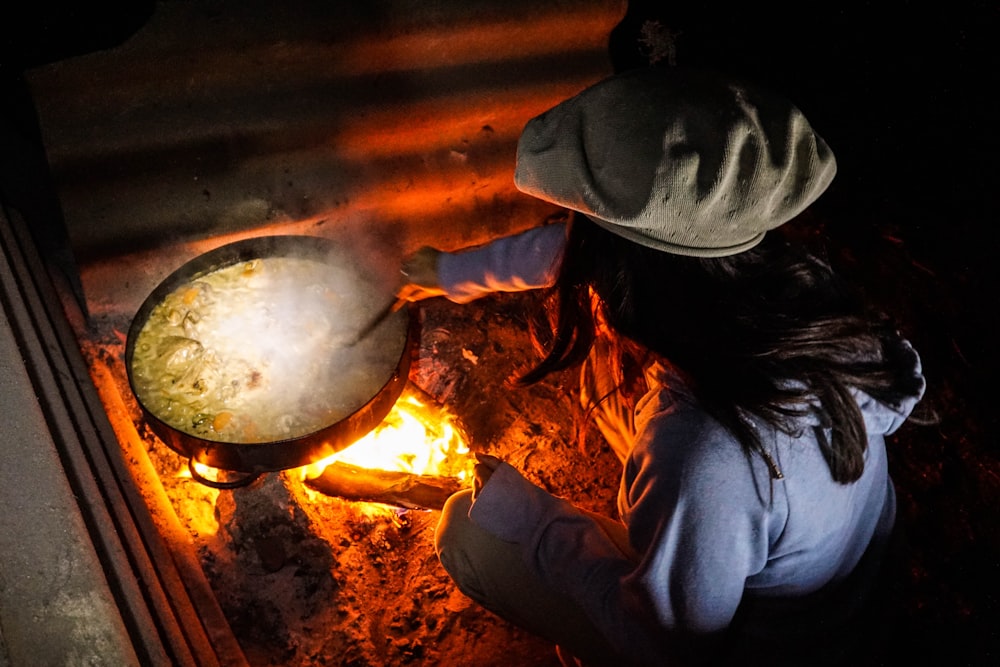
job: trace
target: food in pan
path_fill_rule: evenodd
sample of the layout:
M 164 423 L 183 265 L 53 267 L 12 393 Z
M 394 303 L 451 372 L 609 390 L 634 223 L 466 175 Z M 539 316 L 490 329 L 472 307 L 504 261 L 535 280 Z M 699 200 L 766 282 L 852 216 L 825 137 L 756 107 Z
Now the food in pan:
M 170 427 L 206 440 L 239 443 L 277 442 L 311 434 L 361 408 L 387 382 L 386 369 L 393 369 L 400 348 L 377 339 L 355 346 L 345 344 L 373 306 L 358 290 L 356 273 L 316 259 L 278 256 L 248 261 L 222 267 L 178 287 L 152 309 L 135 342 L 131 363 L 135 392 L 145 408 Z

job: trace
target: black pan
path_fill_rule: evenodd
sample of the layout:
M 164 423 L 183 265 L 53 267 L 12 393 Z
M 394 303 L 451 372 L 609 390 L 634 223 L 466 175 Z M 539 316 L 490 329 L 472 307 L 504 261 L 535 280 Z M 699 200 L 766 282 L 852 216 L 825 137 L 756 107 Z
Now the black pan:
M 126 342 L 125 361 L 130 385 L 150 427 L 167 446 L 190 460 L 220 469 L 256 475 L 305 465 L 345 448 L 375 428 L 388 414 L 407 381 L 414 335 L 408 310 L 405 306 L 381 320 L 376 328 L 358 342 L 357 333 L 393 298 L 373 277 L 374 273 L 360 262 L 351 250 L 327 239 L 305 236 L 267 236 L 228 244 L 190 260 L 161 282 L 142 304 L 132 322 Z M 137 337 L 156 307 L 179 288 L 224 267 L 276 257 L 306 258 L 334 265 L 347 276 L 350 318 L 338 353 L 348 366 L 345 377 L 359 371 L 378 381 L 378 388 L 349 414 L 306 433 L 271 441 L 235 442 L 189 432 L 181 427 L 168 424 L 164 417 L 149 407 L 137 387 L 134 366 Z M 316 388 L 316 392 L 327 392 L 334 401 L 338 392 L 347 389 L 334 384 Z M 372 367 L 373 356 L 383 361 Z

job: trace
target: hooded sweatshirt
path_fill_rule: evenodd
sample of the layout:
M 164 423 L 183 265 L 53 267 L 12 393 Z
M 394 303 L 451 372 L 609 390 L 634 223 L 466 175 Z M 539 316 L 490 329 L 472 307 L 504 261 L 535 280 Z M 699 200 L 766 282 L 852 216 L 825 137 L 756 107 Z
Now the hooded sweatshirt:
M 871 582 L 869 561 L 878 562 L 895 520 L 895 496 L 887 465 L 885 437 L 897 431 L 919 400 L 924 390 L 896 405 L 884 405 L 861 391 L 853 392 L 864 417 L 868 439 L 863 476 L 848 485 L 834 481 L 816 438 L 820 424 L 804 416 L 790 434 L 754 423 L 764 447 L 782 475 L 777 479 L 761 456 L 748 457 L 733 435 L 705 411 L 664 368 L 655 366 L 647 374 L 648 392 L 636 405 L 636 440 L 625 462 L 617 504 L 636 558 L 625 557 L 592 519 L 569 503 L 534 485 L 508 464 L 500 465 L 475 500 L 469 518 L 500 539 L 519 544 L 526 562 L 544 582 L 574 599 L 617 652 L 639 664 L 660 664 L 679 644 L 698 637 L 718 647 L 713 639 L 724 635 L 729 646 L 773 646 L 787 653 L 792 643 L 809 644 L 816 633 L 831 634 L 849 618 Z M 554 281 L 565 237 L 563 225 L 551 225 L 500 240 L 468 252 L 441 256 L 440 279 L 450 298 L 464 302 L 493 291 L 540 287 Z M 906 343 L 915 377 L 922 376 L 918 355 Z

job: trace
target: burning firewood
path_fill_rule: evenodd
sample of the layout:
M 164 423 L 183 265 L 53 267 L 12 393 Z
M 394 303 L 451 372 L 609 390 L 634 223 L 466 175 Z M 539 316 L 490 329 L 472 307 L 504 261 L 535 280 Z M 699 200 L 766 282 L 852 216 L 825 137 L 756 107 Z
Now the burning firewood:
M 305 479 L 304 483 L 309 487 L 327 495 L 357 501 L 382 503 L 410 509 L 440 509 L 449 496 L 463 488 L 461 480 L 455 478 L 412 474 L 407 472 L 367 469 L 340 462 L 335 462 L 326 466 L 319 476 Z

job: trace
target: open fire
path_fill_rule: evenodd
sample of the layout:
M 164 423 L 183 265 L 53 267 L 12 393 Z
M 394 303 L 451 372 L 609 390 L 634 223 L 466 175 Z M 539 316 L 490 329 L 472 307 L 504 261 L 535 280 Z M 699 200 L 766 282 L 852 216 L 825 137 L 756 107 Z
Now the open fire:
M 463 457 L 469 453 L 464 437 L 455 419 L 442 408 L 431 406 L 428 398 L 421 398 L 413 389 L 408 389 L 401 397 L 386 420 L 372 432 L 351 446 L 334 455 L 302 468 L 304 479 L 314 479 L 330 464 L 341 463 L 382 470 L 407 472 L 415 475 L 452 476 L 462 480 L 468 479 L 471 465 Z
M 318 492 L 350 500 L 397 506 L 409 509 L 439 509 L 450 494 L 471 483 L 473 463 L 464 433 L 456 418 L 415 387 L 408 386 L 380 425 L 353 444 L 332 455 L 304 466 L 287 471 L 287 476 Z M 177 476 L 188 479 L 202 478 L 211 485 L 225 482 L 227 472 L 193 461 L 190 467 L 181 469 Z
M 419 396 L 413 388 L 406 390 L 381 425 L 351 446 L 331 456 L 299 469 L 302 478 L 306 485 L 321 492 L 354 500 L 385 503 L 410 508 L 440 508 L 449 495 L 471 482 L 473 462 L 463 434 L 456 420 L 442 408 L 432 405 L 430 398 Z

